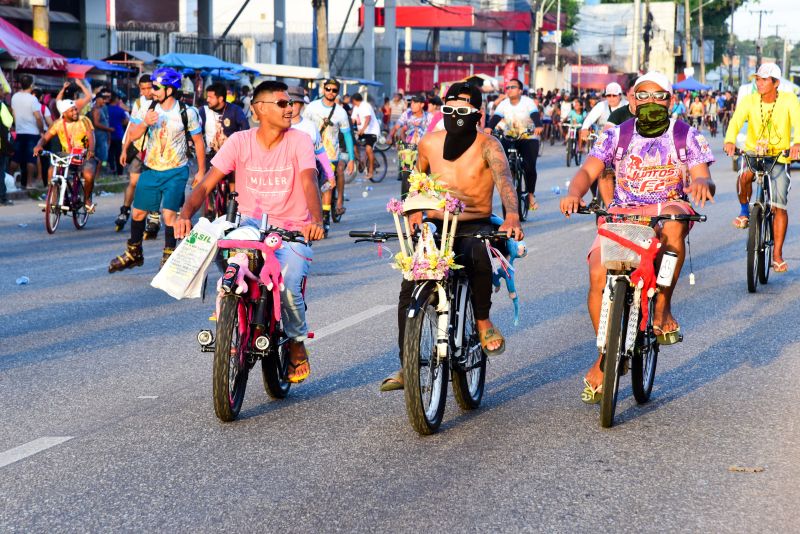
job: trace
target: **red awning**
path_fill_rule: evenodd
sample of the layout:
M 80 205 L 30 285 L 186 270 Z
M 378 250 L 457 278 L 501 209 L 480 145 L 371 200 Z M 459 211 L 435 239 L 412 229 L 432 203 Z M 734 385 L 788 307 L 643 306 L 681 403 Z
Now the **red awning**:
M 396 27 L 467 29 L 473 31 L 498 31 L 529 32 L 531 28 L 531 11 L 479 11 L 470 6 L 448 6 L 396 6 Z M 543 16 L 542 31 L 555 31 L 557 26 L 555 14 L 548 13 Z M 375 27 L 384 27 L 384 8 L 375 6 Z M 359 8 L 358 26 L 363 26 L 363 15 L 364 5 Z M 566 28 L 566 14 L 561 14 L 561 27 Z
M 69 63 L 67 66 L 67 77 L 77 79 L 86 79 L 86 73 L 95 67 L 92 65 L 75 64 Z
M 43 46 L 4 19 L 0 17 L 0 47 L 17 62 L 20 69 L 51 70 L 65 71 L 67 67 L 67 59 Z

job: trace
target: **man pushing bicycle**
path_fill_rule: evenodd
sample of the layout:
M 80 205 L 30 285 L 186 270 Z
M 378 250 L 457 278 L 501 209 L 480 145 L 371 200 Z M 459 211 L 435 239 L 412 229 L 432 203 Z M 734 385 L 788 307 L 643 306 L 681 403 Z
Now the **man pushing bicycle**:
M 582 198 L 608 165 L 613 166 L 616 176 L 613 200 L 608 212 L 648 216 L 667 214 L 694 214 L 690 200 L 701 207 L 714 198 L 715 186 L 707 166 L 715 160 L 704 138 L 698 131 L 679 121 L 670 120 L 668 108 L 673 87 L 665 75 L 657 72 L 650 72 L 638 78 L 633 88 L 636 101 L 636 118 L 603 132 L 581 168 L 571 181 L 568 193 L 561 201 L 560 208 L 567 218 L 583 205 Z M 685 253 L 685 239 L 689 231 L 688 222 L 668 221 L 657 232 L 662 242 L 661 255 L 666 251 L 676 254 L 677 258 L 672 284 L 657 293 L 654 305 L 653 328 L 661 346 L 680 341 L 680 328 L 671 311 L 671 297 L 679 276 Z M 587 301 L 590 317 L 596 333 L 598 329 L 606 271 L 600 259 L 599 237 L 591 247 L 588 257 L 590 285 Z M 599 356 L 585 376 L 582 400 L 588 403 L 599 402 L 603 375 Z
M 468 83 L 455 83 L 448 89 L 442 109 L 445 130 L 426 134 L 418 146 L 417 168 L 420 172 L 435 175 L 440 183 L 446 187 L 452 196 L 464 202 L 467 207 L 459 217 L 458 232 L 465 233 L 494 229 L 491 223 L 493 190 L 497 188 L 507 215 L 500 229 L 517 240 L 524 238 L 518 214 L 517 195 L 503 148 L 499 141 L 491 136 L 478 131 L 482 98 L 478 88 Z M 456 260 L 463 265 L 468 275 L 472 293 L 472 303 L 481 345 L 487 356 L 499 355 L 505 350 L 505 340 L 489 318 L 492 287 L 492 266 L 484 241 L 476 238 L 461 238 L 455 243 Z M 415 284 L 409 281 L 403 281 L 398 304 L 398 318 L 400 357 L 401 361 L 407 311 Z M 385 379 L 380 387 L 382 391 L 404 389 L 403 376 L 401 371 Z M 427 212 L 428 218 L 435 221 L 442 218 L 442 212 Z M 411 218 L 412 225 L 422 223 L 422 214 L 418 212 Z
M 761 156 L 776 156 L 780 164 L 773 168 L 778 170 L 771 177 L 773 195 L 771 203 L 774 215 L 773 224 L 774 241 L 772 263 L 772 270 L 777 273 L 785 273 L 789 268 L 782 254 L 788 223 L 787 205 L 790 186 L 789 161 L 800 159 L 800 103 L 792 92 L 778 92 L 781 75 L 781 69 L 774 63 L 764 63 L 755 74 L 757 91 L 740 99 L 726 131 L 724 150 L 729 156 L 734 156 L 736 136 L 746 120 L 748 124 L 745 150 Z M 754 176 L 748 166 L 742 166 L 738 181 L 738 193 L 741 210 L 733 222 L 734 227 L 743 229 L 749 227 L 750 201 Z M 788 159 L 778 155 L 787 149 L 791 152 Z

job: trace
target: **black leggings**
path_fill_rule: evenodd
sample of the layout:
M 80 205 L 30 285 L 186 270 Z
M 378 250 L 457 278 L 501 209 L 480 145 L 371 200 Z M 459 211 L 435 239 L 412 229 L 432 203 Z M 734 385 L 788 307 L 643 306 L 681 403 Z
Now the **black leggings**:
M 476 320 L 488 319 L 491 306 L 492 280 L 492 268 L 490 259 L 483 240 L 465 237 L 457 239 L 454 244 L 455 262 L 463 267 L 469 279 L 474 316 Z M 402 280 L 397 309 L 398 329 L 398 344 L 401 363 L 407 311 L 416 283 L 411 281 Z M 456 233 L 471 233 L 479 231 L 495 230 L 496 226 L 487 220 L 477 220 L 466 222 L 459 222 Z M 441 227 L 441 221 L 430 221 L 437 224 L 437 229 Z
M 514 144 L 522 157 L 522 161 L 525 175 L 525 182 L 527 193 L 535 194 L 537 178 L 536 162 L 538 157 L 540 142 L 538 139 L 524 139 L 513 141 L 507 141 L 503 139 L 501 142 L 506 150 Z

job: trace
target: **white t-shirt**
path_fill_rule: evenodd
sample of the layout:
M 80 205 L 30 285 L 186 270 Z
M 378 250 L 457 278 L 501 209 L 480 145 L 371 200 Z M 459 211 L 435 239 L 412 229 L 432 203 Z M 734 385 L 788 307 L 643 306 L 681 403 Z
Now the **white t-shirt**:
M 526 96 L 522 96 L 515 106 L 508 98 L 497 105 L 494 114 L 502 117 L 506 129 L 523 130 L 527 128 L 533 128 L 534 124 L 530 114 L 539 111 L 538 107 L 532 99 Z
M 17 134 L 40 135 L 40 131 L 37 125 L 34 112 L 39 112 L 41 116 L 41 105 L 38 100 L 33 94 L 25 92 L 17 92 L 12 96 L 11 103 L 11 107 L 14 113 Z
M 317 99 L 305 106 L 302 116 L 316 126 L 319 131 L 329 116 L 331 124 L 325 128 L 323 133 L 321 134 L 323 143 L 330 161 L 334 162 L 339 160 L 339 142 L 338 137 L 339 131 L 346 132 L 350 132 L 350 121 L 346 112 L 343 107 L 337 104 L 333 114 L 331 114 L 331 108 L 323 104 L 322 99 Z
M 560 104 L 560 115 L 563 121 L 568 115 L 569 115 L 569 113 L 572 109 L 572 102 L 570 101 L 564 101 L 562 100 Z
M 363 102 L 353 109 L 352 116 L 357 125 L 358 131 L 364 130 L 363 134 L 379 136 L 380 134 L 380 129 L 379 122 L 372 106 L 367 101 L 361 101 Z M 364 129 L 364 123 L 367 117 L 371 117 L 369 123 Z
M 324 149 L 319 131 L 311 121 L 301 117 L 300 122 L 292 124 L 291 128 L 302 131 L 309 135 L 313 143 L 315 154 L 320 154 Z

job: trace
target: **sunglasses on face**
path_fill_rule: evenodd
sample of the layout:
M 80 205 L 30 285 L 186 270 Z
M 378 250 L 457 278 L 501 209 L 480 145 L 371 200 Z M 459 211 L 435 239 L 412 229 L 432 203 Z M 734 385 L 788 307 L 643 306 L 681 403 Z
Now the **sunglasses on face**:
M 666 91 L 654 91 L 650 92 L 644 91 L 638 91 L 633 94 L 637 100 L 647 100 L 651 98 L 657 100 L 665 100 L 670 97 L 670 93 Z
M 154 91 L 159 91 L 165 89 L 165 86 L 158 85 L 155 84 L 151 86 Z
M 607 95 L 603 95 L 608 98 L 609 97 L 621 97 L 621 95 L 619 94 L 605 94 Z
M 465 106 L 458 106 L 458 107 L 447 105 L 443 105 L 440 109 L 442 113 L 447 115 L 456 114 L 465 116 L 479 111 L 471 107 Z
M 287 100 L 283 99 L 276 101 L 256 101 L 252 103 L 253 105 L 258 104 L 276 104 L 279 108 L 284 109 L 294 104 L 297 101 L 291 100 Z
M 326 92 L 330 92 L 336 94 L 340 91 L 339 90 L 337 87 L 325 87 L 324 90 Z
M 521 89 L 521 87 L 519 86 L 507 86 L 506 90 L 511 89 Z

